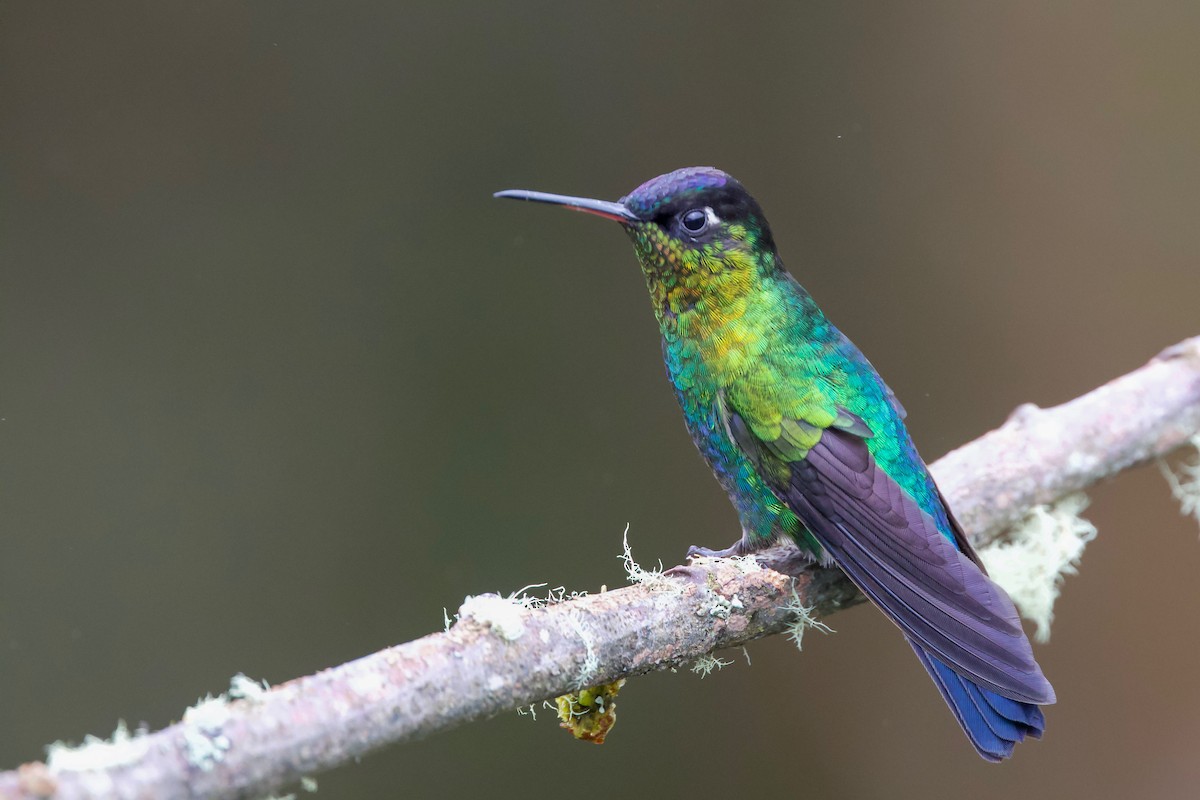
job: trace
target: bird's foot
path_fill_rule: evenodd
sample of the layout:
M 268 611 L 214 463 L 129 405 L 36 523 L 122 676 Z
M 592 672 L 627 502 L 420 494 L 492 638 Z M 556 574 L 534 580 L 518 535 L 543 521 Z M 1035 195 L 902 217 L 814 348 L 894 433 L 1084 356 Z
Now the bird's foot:
M 727 558 L 737 556 L 747 555 L 757 549 L 747 543 L 748 539 L 744 537 L 731 546 L 722 550 L 717 550 L 696 546 L 689 547 L 686 558 L 690 560 L 697 557 L 716 558 Z M 696 582 L 704 582 L 707 573 L 699 567 L 688 565 L 680 565 L 666 570 L 663 574 L 667 576 L 683 578 Z
M 719 550 L 696 546 L 690 546 L 686 554 L 689 560 L 699 557 L 708 558 L 726 558 L 752 556 L 759 566 L 797 578 L 810 573 L 815 568 L 823 564 L 823 560 L 800 548 L 789 539 L 764 546 L 756 544 L 750 537 L 743 537 L 729 547 Z M 690 565 L 674 567 L 665 571 L 664 575 L 685 578 L 694 582 L 702 582 L 707 572 L 697 566 Z
M 721 550 L 715 550 L 694 545 L 689 547 L 687 553 L 687 559 L 699 557 L 714 558 L 727 558 L 748 555 L 759 549 L 751 545 L 747 537 L 743 536 L 731 546 Z
M 785 574 L 797 577 L 809 571 L 821 561 L 808 552 L 799 548 L 793 541 L 786 540 L 765 545 L 756 544 L 750 537 L 744 536 L 728 548 L 717 550 L 696 546 L 689 547 L 687 554 L 689 560 L 697 557 L 716 558 L 724 558 L 752 556 L 760 566 Z

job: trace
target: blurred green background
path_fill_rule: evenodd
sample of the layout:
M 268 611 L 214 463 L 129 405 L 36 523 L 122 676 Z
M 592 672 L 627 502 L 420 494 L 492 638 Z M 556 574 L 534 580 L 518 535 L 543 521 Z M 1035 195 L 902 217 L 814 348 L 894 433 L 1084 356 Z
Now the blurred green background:
M 1143 363 L 1164 346 L 1200 331 L 1200 6 L 1195 3 L 463 3 L 4 3 L 0 12 L 0 768 L 41 757 L 48 741 L 109 733 L 119 718 L 160 728 L 238 671 L 278 683 L 438 629 L 466 595 L 544 582 L 587 591 L 624 582 L 618 556 L 624 526 L 642 563 L 679 562 L 688 544 L 726 545 L 737 535 L 733 513 L 689 441 L 665 379 L 645 290 L 628 242 L 615 226 L 549 209 L 491 200 L 491 191 L 516 186 L 615 199 L 652 175 L 690 164 L 715 164 L 739 176 L 766 208 L 787 263 L 896 388 L 928 460 L 994 427 L 1019 403 L 1057 404 Z M 757 643 L 719 675 L 659 674 L 629 682 L 612 739 L 601 748 L 574 742 L 548 717 L 500 716 L 321 776 L 322 797 L 539 796 L 606 785 L 634 797 L 742 793 L 843 797 L 1193 797 L 1200 778 L 1199 542 L 1153 467 L 1096 488 L 1089 516 L 1102 532 L 1062 597 L 1052 643 L 1036 650 L 1059 695 L 1045 738 L 999 768 L 976 758 L 902 638 L 865 606 L 831 618 L 836 636 L 809 636 L 802 656 L 781 638 Z

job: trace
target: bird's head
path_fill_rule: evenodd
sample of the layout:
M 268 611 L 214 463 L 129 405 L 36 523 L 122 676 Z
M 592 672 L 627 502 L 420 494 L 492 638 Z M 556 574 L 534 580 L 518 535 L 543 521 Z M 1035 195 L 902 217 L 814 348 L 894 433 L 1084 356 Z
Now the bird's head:
M 710 304 L 751 289 L 757 279 L 780 269 L 770 228 L 757 202 L 734 177 L 712 167 L 688 167 L 653 178 L 616 202 L 520 190 L 505 190 L 495 196 L 554 204 L 620 222 L 630 236 L 660 314 L 674 315 L 706 301 Z

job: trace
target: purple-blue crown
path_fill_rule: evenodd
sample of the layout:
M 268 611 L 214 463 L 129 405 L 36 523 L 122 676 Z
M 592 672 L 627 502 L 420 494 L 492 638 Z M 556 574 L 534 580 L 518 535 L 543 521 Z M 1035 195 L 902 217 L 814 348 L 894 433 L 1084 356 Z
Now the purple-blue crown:
M 644 183 L 620 201 L 639 217 L 647 218 L 652 217 L 665 204 L 698 191 L 722 187 L 736 182 L 729 174 L 712 167 L 687 167 L 654 178 Z

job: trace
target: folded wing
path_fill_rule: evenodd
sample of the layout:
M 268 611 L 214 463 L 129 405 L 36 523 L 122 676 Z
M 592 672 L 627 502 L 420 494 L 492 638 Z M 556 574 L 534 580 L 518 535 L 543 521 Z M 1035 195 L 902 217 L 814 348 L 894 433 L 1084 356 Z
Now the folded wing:
M 1054 703 L 1054 692 L 1036 662 L 1012 601 L 981 569 L 961 532 L 952 529 L 953 538 L 943 534 L 935 520 L 876 462 L 861 431 L 849 426 L 826 428 L 801 458 L 781 459 L 778 445 L 760 441 L 738 417 L 736 408 L 729 408 L 729 428 L 737 443 L 756 460 L 774 460 L 775 492 L 785 501 L 848 577 L 920 648 L 957 673 L 1003 697 L 1034 704 Z

